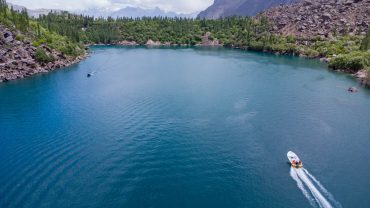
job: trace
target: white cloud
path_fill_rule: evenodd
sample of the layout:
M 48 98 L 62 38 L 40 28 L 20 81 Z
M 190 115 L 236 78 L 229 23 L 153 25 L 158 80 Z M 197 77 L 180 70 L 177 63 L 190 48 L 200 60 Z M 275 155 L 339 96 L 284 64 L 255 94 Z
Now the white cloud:
M 8 2 L 24 6 L 31 9 L 44 8 L 51 9 L 74 10 L 82 10 L 92 8 L 106 8 L 113 9 L 122 8 L 127 6 L 131 6 L 144 8 L 151 9 L 157 7 L 163 10 L 168 11 L 172 11 L 180 13 L 191 13 L 203 10 L 213 3 L 213 0 L 8 0 Z

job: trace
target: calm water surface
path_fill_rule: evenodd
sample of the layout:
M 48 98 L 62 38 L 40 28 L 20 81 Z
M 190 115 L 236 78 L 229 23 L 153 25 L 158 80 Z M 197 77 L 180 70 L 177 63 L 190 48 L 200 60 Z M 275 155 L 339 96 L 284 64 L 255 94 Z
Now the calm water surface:
M 90 58 L 77 65 L 51 73 L 0 85 L 0 207 L 152 207 L 156 208 L 167 207 L 308 207 L 317 206 L 306 198 L 290 175 L 290 170 L 286 156 L 287 150 L 293 150 L 301 157 L 307 170 L 336 198 L 330 201 L 334 207 L 370 207 L 370 91 L 365 89 L 356 94 L 347 93 L 346 88 L 358 85 L 356 81 L 345 75 L 329 72 L 324 65 L 316 61 L 223 49 L 159 49 L 104 47 L 94 47 Z M 85 77 L 88 72 L 96 72 L 92 78 Z

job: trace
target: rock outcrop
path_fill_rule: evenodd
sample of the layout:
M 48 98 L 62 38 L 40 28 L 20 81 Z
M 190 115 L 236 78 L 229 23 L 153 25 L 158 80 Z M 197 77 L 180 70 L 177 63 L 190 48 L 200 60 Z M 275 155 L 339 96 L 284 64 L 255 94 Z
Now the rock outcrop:
M 177 44 L 169 42 L 154 41 L 150 39 L 144 44 L 144 45 L 148 47 L 152 47 L 165 46 L 169 47 L 170 46 L 190 46 L 187 44 Z
M 211 34 L 212 33 L 208 32 L 202 36 L 202 42 L 196 45 L 199 46 L 222 46 L 224 45 L 220 43 L 218 39 L 215 39 L 217 38 L 211 40 Z
M 305 0 L 294 4 L 274 7 L 260 14 L 268 17 L 274 26 L 273 31 L 284 35 L 293 35 L 307 37 L 312 37 L 319 36 L 329 38 L 338 34 L 351 34 L 356 35 L 361 34 L 365 34 L 370 25 L 370 0 Z
M 198 18 L 203 19 L 215 19 L 223 17 L 236 16 L 253 16 L 262 11 L 277 5 L 284 4 L 289 4 L 300 0 L 215 0 L 213 5 L 212 5 L 204 11 L 201 12 L 198 16 Z
M 40 46 L 46 53 L 48 55 L 53 57 L 54 61 L 47 63 L 41 63 L 36 60 L 36 47 L 32 46 L 31 42 L 26 41 L 22 41 L 16 40 L 16 34 L 12 31 L 1 25 L 0 26 L 0 82 L 5 82 L 11 80 L 27 77 L 35 74 L 40 73 L 51 71 L 55 69 L 71 65 L 78 62 L 84 58 L 84 55 L 76 58 L 69 57 L 45 45 Z
M 125 41 L 119 41 L 115 43 L 114 44 L 114 45 L 129 46 L 138 46 L 139 44 L 137 42 L 133 41 L 129 41 L 123 40 Z
M 361 84 L 365 85 L 366 86 L 370 86 L 370 71 L 369 71 L 365 69 L 363 70 L 361 70 L 357 72 L 354 76 L 359 80 L 360 80 Z
M 149 46 L 159 46 L 164 45 L 159 41 L 154 41 L 150 39 L 146 42 L 146 44 L 144 45 Z

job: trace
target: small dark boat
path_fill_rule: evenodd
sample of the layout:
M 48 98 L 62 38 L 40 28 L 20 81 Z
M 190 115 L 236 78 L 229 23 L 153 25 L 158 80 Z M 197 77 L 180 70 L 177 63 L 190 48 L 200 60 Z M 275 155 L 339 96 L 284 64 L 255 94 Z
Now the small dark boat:
M 92 76 L 91 72 L 90 74 L 89 72 L 87 75 L 88 78 Z
M 347 90 L 350 92 L 355 93 L 359 91 L 356 87 L 351 87 Z

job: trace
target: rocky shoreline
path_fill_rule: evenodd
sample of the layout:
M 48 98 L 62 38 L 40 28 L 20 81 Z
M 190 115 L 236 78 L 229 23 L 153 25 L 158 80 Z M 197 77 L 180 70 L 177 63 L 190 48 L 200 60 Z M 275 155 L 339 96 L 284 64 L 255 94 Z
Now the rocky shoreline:
M 39 48 L 43 49 L 47 55 L 53 57 L 54 61 L 46 63 L 41 63 L 36 60 L 36 52 L 37 48 L 32 45 L 29 41 L 25 41 L 17 40 L 16 35 L 14 32 L 0 25 L 0 82 L 6 82 L 12 80 L 19 79 L 31 76 L 35 74 L 49 72 L 60 68 L 69 66 L 79 62 L 87 57 L 87 52 L 81 56 L 75 57 L 67 56 L 60 52 L 50 48 L 46 45 L 41 45 Z
M 55 50 L 45 45 L 40 46 L 46 53 L 48 55 L 53 57 L 54 61 L 47 63 L 41 63 L 36 60 L 35 56 L 37 47 L 32 46 L 31 42 L 16 40 L 16 34 L 0 25 L 0 42 L 1 46 L 0 51 L 0 82 L 6 82 L 12 80 L 24 78 L 40 73 L 46 73 L 54 70 L 72 65 L 77 63 L 89 56 L 87 52 L 81 56 L 75 57 L 66 56 L 62 53 Z M 193 45 L 187 44 L 174 44 L 170 42 L 166 42 L 154 41 L 149 39 L 145 44 L 141 44 L 134 41 L 127 41 L 127 40 L 115 42 L 111 44 L 89 44 L 85 46 L 103 45 L 134 46 L 160 47 L 164 46 L 171 47 L 169 46 L 179 47 L 177 46 L 189 47 Z M 216 39 L 210 39 L 211 33 L 206 33 L 202 38 L 201 42 L 194 46 L 223 47 L 224 45 Z M 366 70 L 362 70 L 352 75 L 355 77 L 365 86 L 370 86 L 370 74 Z M 250 50 L 248 47 L 232 46 L 230 48 L 245 50 Z M 284 55 L 284 53 L 279 52 L 259 51 L 265 53 L 271 53 L 279 55 Z M 330 61 L 319 57 L 315 57 L 321 61 L 327 62 Z M 300 55 L 298 54 L 285 54 L 288 55 Z M 346 74 L 350 72 L 342 71 Z

